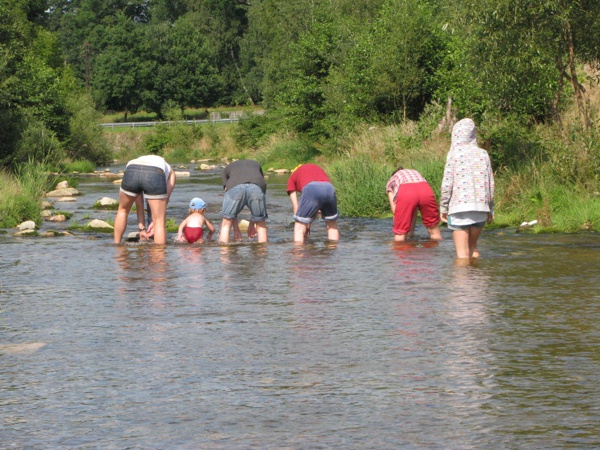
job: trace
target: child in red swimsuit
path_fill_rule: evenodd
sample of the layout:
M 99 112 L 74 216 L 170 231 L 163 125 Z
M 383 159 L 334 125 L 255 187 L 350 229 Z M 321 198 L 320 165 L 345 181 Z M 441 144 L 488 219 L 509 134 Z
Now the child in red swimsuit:
M 209 236 L 214 233 L 215 229 L 211 222 L 204 216 L 204 214 L 207 204 L 200 198 L 193 198 L 190 203 L 189 208 L 189 214 L 187 218 L 183 220 L 179 227 L 177 241 L 185 243 L 192 243 L 196 242 L 203 243 L 203 229 L 205 225 L 209 231 Z

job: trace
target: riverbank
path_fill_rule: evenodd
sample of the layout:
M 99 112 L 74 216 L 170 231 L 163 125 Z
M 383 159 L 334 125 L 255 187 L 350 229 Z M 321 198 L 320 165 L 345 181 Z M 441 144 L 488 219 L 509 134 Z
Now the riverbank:
M 341 214 L 347 217 L 387 217 L 391 215 L 384 185 L 398 165 L 420 171 L 430 183 L 438 198 L 446 155 L 450 146 L 450 134 L 448 128 L 439 130 L 437 121 L 410 122 L 402 125 L 365 125 L 347 132 L 340 138 L 326 142 L 314 142 L 303 136 L 279 129 L 277 119 L 267 115 L 254 115 L 236 124 L 205 124 L 199 125 L 161 124 L 151 129 L 105 130 L 103 135 L 114 159 L 123 162 L 141 154 L 158 153 L 174 164 L 187 164 L 197 159 L 249 158 L 258 160 L 265 169 L 273 167 L 291 170 L 300 163 L 315 162 L 323 166 L 329 174 L 337 189 Z M 541 233 L 556 232 L 566 233 L 600 231 L 600 134 L 595 126 L 588 133 L 581 129 L 572 111 L 568 111 L 559 125 L 537 125 L 529 127 L 511 122 L 488 122 L 478 127 L 478 142 L 490 153 L 495 171 L 496 183 L 496 213 L 493 228 L 518 228 L 521 224 L 536 222 L 528 231 Z M 28 164 L 16 175 L 2 173 L 3 181 L 0 191 L 0 227 L 11 227 L 24 220 L 40 221 L 39 201 L 50 180 L 42 176 L 49 168 Z M 67 178 L 71 172 L 93 171 L 95 167 L 90 163 L 75 161 L 61 165 Z M 596 94 L 594 104 L 600 104 Z
M 160 152 L 170 161 L 187 161 L 200 157 L 252 158 L 258 160 L 264 168 L 274 167 L 292 169 L 301 163 L 316 162 L 326 169 L 336 186 L 342 215 L 352 217 L 387 217 L 391 215 L 384 185 L 398 165 L 413 168 L 421 172 L 432 186 L 438 198 L 446 155 L 450 146 L 449 132 L 434 133 L 424 140 L 418 124 L 379 126 L 365 126 L 355 130 L 337 143 L 334 151 L 287 132 L 274 133 L 250 141 L 247 124 L 237 126 L 205 127 L 200 130 L 178 127 L 158 129 L 152 138 L 131 131 L 111 136 L 122 158 L 151 150 L 150 144 L 161 142 Z M 538 222 L 528 229 L 533 232 L 569 232 L 600 231 L 600 197 L 596 183 L 600 158 L 600 141 L 596 131 L 585 134 L 573 126 L 564 123 L 562 132 L 554 127 L 541 125 L 528 130 L 513 124 L 500 124 L 480 131 L 480 145 L 486 147 L 494 162 L 496 182 L 496 216 L 491 228 L 517 228 L 523 223 Z

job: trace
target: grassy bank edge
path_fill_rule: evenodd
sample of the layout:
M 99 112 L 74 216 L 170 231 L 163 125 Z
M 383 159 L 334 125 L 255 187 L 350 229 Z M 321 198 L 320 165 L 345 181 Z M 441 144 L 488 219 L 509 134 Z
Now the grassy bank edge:
M 141 154 L 148 153 L 148 145 L 160 144 L 158 151 L 171 163 L 188 163 L 193 159 L 250 158 L 258 160 L 265 169 L 270 167 L 292 169 L 301 163 L 315 162 L 323 166 L 329 174 L 336 187 L 342 217 L 391 217 L 385 186 L 392 172 L 400 165 L 418 170 L 428 180 L 438 197 L 449 140 L 449 133 L 438 134 L 427 140 L 416 140 L 414 123 L 406 125 L 372 126 L 359 128 L 337 143 L 337 152 L 326 153 L 313 143 L 288 132 L 273 133 L 265 140 L 251 147 L 240 146 L 235 134 L 240 132 L 236 125 L 193 127 L 185 125 L 159 128 L 149 131 L 128 130 L 121 133 L 110 132 L 104 133 L 113 148 L 114 156 L 122 162 Z M 589 181 L 572 177 L 569 182 L 556 174 L 551 161 L 539 161 L 533 158 L 513 168 L 502 167 L 496 170 L 496 217 L 491 229 L 518 228 L 524 222 L 538 221 L 534 227 L 527 228 L 527 232 L 540 233 L 568 233 L 600 231 L 600 194 Z M 49 186 L 46 168 L 32 163 L 25 165 L 16 175 L 0 172 L 0 228 L 10 228 L 25 220 L 40 222 L 41 201 L 43 193 Z M 75 161 L 63 166 L 65 171 L 90 171 L 94 166 L 90 163 Z M 576 166 L 583 163 L 575 161 Z

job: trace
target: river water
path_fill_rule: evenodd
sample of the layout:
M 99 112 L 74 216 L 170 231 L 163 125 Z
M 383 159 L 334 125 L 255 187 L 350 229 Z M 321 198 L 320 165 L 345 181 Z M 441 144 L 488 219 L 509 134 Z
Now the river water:
M 19 238 L 0 234 L 0 439 L 2 448 L 205 448 L 228 449 L 267 448 L 598 448 L 600 444 L 600 296 L 598 292 L 600 237 L 595 234 L 538 236 L 506 231 L 484 231 L 479 246 L 483 257 L 476 263 L 458 264 L 449 231 L 441 243 L 431 243 L 420 224 L 415 242 L 393 244 L 390 220 L 340 219 L 341 242 L 327 242 L 323 222 L 314 224 L 310 243 L 300 247 L 292 244 L 291 207 L 285 191 L 286 176 L 270 175 L 268 195 L 270 243 L 263 245 L 247 242 L 222 247 L 213 241 L 202 245 L 113 244 L 111 235 L 75 232 L 73 237 Z M 167 215 L 180 223 L 193 196 L 200 196 L 209 203 L 207 216 L 218 227 L 222 194 L 219 171 L 200 173 L 192 170 L 192 177 L 179 179 Z M 56 204 L 60 210 L 73 212 L 72 222 L 83 224 L 93 218 L 114 218 L 114 212 L 94 211 L 90 206 L 103 196 L 117 197 L 117 188 L 108 179 L 82 178 L 78 187 L 83 194 L 75 203 Z M 131 213 L 127 232 L 135 230 L 135 216 Z

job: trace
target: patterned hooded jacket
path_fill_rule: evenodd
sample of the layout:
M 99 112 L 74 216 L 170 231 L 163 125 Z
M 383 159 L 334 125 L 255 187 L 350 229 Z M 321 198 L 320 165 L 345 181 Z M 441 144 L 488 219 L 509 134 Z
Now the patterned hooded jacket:
M 441 189 L 440 210 L 442 214 L 453 214 L 462 212 L 473 211 L 494 213 L 494 180 L 489 156 L 487 152 L 477 146 L 475 123 L 472 119 L 466 118 L 456 123 L 453 129 L 451 147 L 447 157 Z

